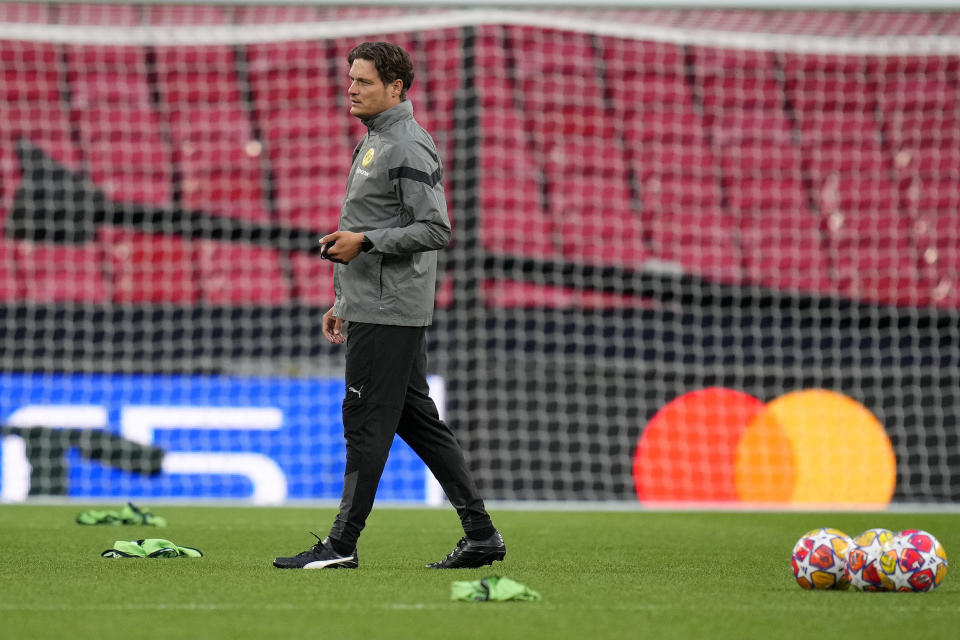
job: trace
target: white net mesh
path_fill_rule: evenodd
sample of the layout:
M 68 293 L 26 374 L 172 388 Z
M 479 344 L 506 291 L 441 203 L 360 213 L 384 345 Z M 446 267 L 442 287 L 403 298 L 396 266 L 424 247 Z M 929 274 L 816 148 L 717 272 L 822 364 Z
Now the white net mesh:
M 948 12 L 625 10 L 613 11 L 0 3 L 0 329 L 4 424 L 2 494 L 10 500 L 35 495 L 251 498 L 261 502 L 338 497 L 343 448 L 339 419 L 342 353 L 321 343 L 317 324 L 333 298 L 330 267 L 313 250 L 317 234 L 336 227 L 350 155 L 364 128 L 346 112 L 346 52 L 363 39 L 392 40 L 411 51 L 417 75 L 409 96 L 444 157 L 455 242 L 444 254 L 430 357 L 445 389 L 445 408 L 488 498 L 514 499 L 795 501 L 815 449 L 824 472 L 870 476 L 876 449 L 857 455 L 857 425 L 817 431 L 841 410 L 817 395 L 795 405 L 806 421 L 763 436 L 752 411 L 794 391 L 825 389 L 850 397 L 878 418 L 896 453 L 896 500 L 955 501 L 960 480 L 957 425 L 960 342 L 960 15 Z M 397 447 L 380 498 L 423 501 L 433 491 L 410 451 Z M 675 398 L 693 398 L 691 413 L 638 450 L 648 420 Z M 753 400 L 712 405 L 690 392 L 719 387 Z M 759 477 L 785 484 L 779 493 L 750 493 Z M 808 444 L 795 444 L 814 434 L 829 438 L 832 455 Z

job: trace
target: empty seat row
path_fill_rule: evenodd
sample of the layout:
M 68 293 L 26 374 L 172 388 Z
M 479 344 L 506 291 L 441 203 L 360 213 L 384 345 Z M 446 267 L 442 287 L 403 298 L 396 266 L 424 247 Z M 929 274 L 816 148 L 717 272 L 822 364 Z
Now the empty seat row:
M 889 78 L 862 57 L 789 56 L 605 39 L 601 42 L 551 38 L 531 29 L 490 27 L 479 33 L 477 59 L 496 70 L 510 70 L 511 62 L 522 58 L 523 66 L 481 79 L 482 188 L 485 247 L 492 251 L 642 268 L 647 260 L 666 260 L 717 280 L 756 282 L 767 286 L 844 295 L 882 303 L 940 303 L 952 277 L 955 300 L 958 262 L 942 248 L 949 242 L 921 236 L 916 226 L 957 226 L 955 194 L 960 182 L 956 81 L 909 77 L 904 69 L 921 69 L 908 60 L 888 64 Z M 572 69 L 588 77 L 564 82 L 561 74 Z M 507 158 L 523 158 L 523 174 Z M 932 292 L 924 278 L 937 281 L 938 292 Z M 607 74 L 588 75 L 592 64 Z M 615 131 L 597 120 L 616 122 Z
M 207 305 L 275 305 L 293 302 L 316 305 L 333 304 L 332 264 L 311 254 L 295 253 L 286 256 L 278 250 L 240 243 L 216 241 L 188 241 L 179 237 L 104 228 L 95 241 L 80 246 L 0 240 L 0 299 L 50 303 L 76 302 L 85 303 Z
M 886 57 L 781 54 L 639 42 L 514 27 L 480 27 L 476 39 L 477 89 L 480 100 L 479 196 L 483 247 L 490 252 L 629 267 L 663 259 L 709 277 L 888 300 L 880 284 L 905 271 L 938 283 L 958 268 L 946 234 L 918 230 L 948 224 L 957 209 L 955 195 L 960 173 L 960 105 L 955 69 L 947 58 Z M 0 216 L 7 216 L 20 179 L 14 148 L 19 137 L 26 137 L 59 164 L 89 178 L 115 201 L 203 211 L 211 215 L 324 230 L 336 224 L 345 166 L 364 126 L 347 116 L 345 56 L 357 38 L 227 47 L 131 47 L 4 43 L 0 47 Z M 455 169 L 456 92 L 463 80 L 457 29 L 441 39 L 397 33 L 389 36 L 414 52 L 418 79 L 410 94 L 445 155 L 449 177 Z M 150 22 L 224 24 L 230 20 L 253 20 L 254 8 L 233 15 L 211 6 L 200 12 L 150 10 Z M 109 20 L 138 25 L 143 11 L 127 6 Z M 97 296 L 114 299 L 127 290 L 112 275 Z M 93 24 L 105 18 L 81 6 L 64 9 Z M 32 264 L 16 244 L 13 263 Z M 295 269 L 265 271 L 289 280 Z M 880 275 L 865 284 L 856 274 L 867 271 Z M 294 12 L 308 20 L 317 10 L 304 7 Z M 225 303 L 249 295 L 221 293 Z M 806 260 L 812 266 L 801 276 L 796 268 Z M 299 288 L 279 287 L 295 300 Z M 209 297 L 199 289 L 186 302 Z

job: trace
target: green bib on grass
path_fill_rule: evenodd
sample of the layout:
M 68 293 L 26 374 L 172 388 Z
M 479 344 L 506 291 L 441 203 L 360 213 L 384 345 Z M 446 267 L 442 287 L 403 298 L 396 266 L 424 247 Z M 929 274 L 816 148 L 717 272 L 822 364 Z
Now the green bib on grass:
M 456 581 L 452 583 L 451 594 L 451 599 L 459 601 L 538 601 L 542 599 L 539 593 L 511 579 L 497 576 L 491 576 L 478 581 Z
M 143 525 L 165 527 L 167 523 L 165 518 L 155 515 L 149 511 L 140 509 L 128 502 L 121 510 L 99 510 L 91 509 L 81 512 L 76 519 L 77 523 L 85 525 Z
M 166 539 L 143 539 L 134 541 L 116 541 L 113 548 L 103 551 L 100 556 L 110 558 L 151 558 L 202 557 L 202 552 L 195 548 L 180 546 Z

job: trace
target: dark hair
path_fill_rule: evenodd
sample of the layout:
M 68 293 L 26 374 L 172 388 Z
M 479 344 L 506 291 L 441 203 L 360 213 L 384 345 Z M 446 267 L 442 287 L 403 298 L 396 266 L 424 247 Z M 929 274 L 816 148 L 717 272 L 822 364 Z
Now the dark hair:
M 354 47 L 348 55 L 347 60 L 350 65 L 358 58 L 372 62 L 378 73 L 382 82 L 386 85 L 392 84 L 397 79 L 402 80 L 401 101 L 406 100 L 406 92 L 413 82 L 414 74 L 412 62 L 408 52 L 396 44 L 385 42 L 364 42 Z

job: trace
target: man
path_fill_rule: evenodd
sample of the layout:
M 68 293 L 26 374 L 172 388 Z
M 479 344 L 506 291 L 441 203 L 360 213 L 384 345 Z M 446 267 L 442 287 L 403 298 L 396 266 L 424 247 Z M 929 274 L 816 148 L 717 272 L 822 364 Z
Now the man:
M 438 251 L 450 242 L 451 230 L 442 183 L 442 166 L 432 137 L 414 120 L 412 104 L 405 98 L 414 76 L 409 54 L 397 45 L 381 42 L 360 43 L 348 54 L 350 114 L 361 119 L 369 130 L 355 150 L 337 231 L 321 238 L 322 256 L 334 262 L 335 305 L 323 315 L 323 335 L 331 344 L 346 344 L 345 395 L 342 411 L 347 452 L 341 507 L 328 536 L 297 556 L 276 558 L 273 565 L 280 568 L 358 568 L 357 542 L 373 503 L 394 435 L 398 433 L 425 462 L 459 514 L 465 534 L 451 553 L 428 568 L 476 568 L 504 558 L 506 550 L 502 537 L 492 524 L 454 434 L 439 418 L 437 408 L 429 396 L 426 375 L 425 330 L 432 321 Z

